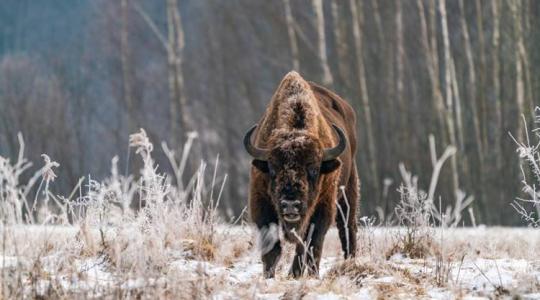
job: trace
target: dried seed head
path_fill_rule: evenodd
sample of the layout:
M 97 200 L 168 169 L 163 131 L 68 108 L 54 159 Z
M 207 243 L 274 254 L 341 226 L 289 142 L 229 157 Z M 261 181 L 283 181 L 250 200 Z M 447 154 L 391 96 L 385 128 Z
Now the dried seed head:
M 52 161 L 48 155 L 44 154 L 40 156 L 44 159 L 45 165 L 43 168 L 43 175 L 42 175 L 45 181 L 49 182 L 53 182 L 57 176 L 52 169 L 60 166 L 60 164 L 55 161 Z
M 129 138 L 129 146 L 137 149 L 136 152 L 137 154 L 145 150 L 148 154 L 149 153 L 153 151 L 153 145 L 150 141 L 144 129 L 141 128 L 139 133 L 135 133 L 130 135 Z

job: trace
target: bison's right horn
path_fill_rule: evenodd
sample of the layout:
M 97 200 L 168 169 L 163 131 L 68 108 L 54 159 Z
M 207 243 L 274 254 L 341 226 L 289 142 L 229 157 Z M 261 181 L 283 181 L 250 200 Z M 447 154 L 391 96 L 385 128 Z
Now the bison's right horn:
M 336 132 L 337 132 L 339 137 L 339 141 L 338 145 L 333 148 L 329 148 L 324 150 L 323 161 L 327 161 L 335 159 L 344 152 L 346 148 L 347 140 L 343 130 L 333 123 L 332 126 Z
M 264 149 L 259 148 L 255 146 L 251 143 L 251 137 L 253 133 L 257 127 L 257 125 L 255 125 L 245 134 L 244 139 L 244 145 L 247 152 L 254 158 L 260 160 L 266 161 L 268 156 L 268 151 Z

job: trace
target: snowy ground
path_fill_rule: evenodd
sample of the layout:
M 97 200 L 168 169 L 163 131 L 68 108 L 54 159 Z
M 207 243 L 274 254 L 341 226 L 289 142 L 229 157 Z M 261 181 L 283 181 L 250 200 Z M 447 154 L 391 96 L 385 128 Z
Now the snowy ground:
M 224 226 L 217 208 L 226 177 L 218 177 L 218 161 L 212 175 L 205 173 L 206 166 L 204 162 L 188 182 L 182 182 L 184 167 L 194 135 L 190 136 L 180 159 L 166 147 L 162 147 L 174 171 L 171 175 L 161 173 L 152 156 L 153 146 L 143 129 L 130 137 L 130 145 L 144 162 L 139 174 L 121 176 L 118 170 L 118 157 L 112 160 L 110 177 L 100 182 L 91 179 L 81 180 L 69 197 L 54 195 L 47 189 L 55 177 L 53 169 L 59 166 L 45 157 L 45 165 L 27 182 L 23 182 L 21 176 L 30 164 L 24 158 L 24 142 L 20 140 L 20 152 L 14 164 L 0 156 L 0 299 L 89 299 L 437 299 L 540 299 L 540 230 L 521 228 L 477 227 L 468 229 L 451 227 L 460 223 L 461 214 L 473 198 L 456 199 L 455 207 L 443 211 L 435 206 L 431 197 L 416 186 L 416 178 L 403 167 L 404 186 L 398 190 L 402 196 L 394 212 L 396 220 L 386 220 L 386 224 L 401 224 L 415 227 L 372 227 L 373 220 L 364 217 L 357 238 L 357 258 L 344 261 L 336 229 L 331 229 L 326 238 L 319 277 L 296 280 L 286 277 L 294 250 L 294 245 L 286 245 L 274 279 L 263 279 L 257 233 L 250 226 Z M 526 208 L 515 202 L 514 207 L 528 222 L 538 226 L 540 222 L 531 218 Z M 538 165 L 536 152 L 525 146 L 520 146 L 520 153 Z M 432 158 L 440 168 L 446 156 L 438 159 L 432 143 Z M 428 191 L 435 191 L 438 173 L 434 172 Z M 76 224 L 69 226 L 34 226 L 22 224 Z M 534 184 L 524 189 L 537 196 Z M 27 192 L 36 188 L 35 197 Z M 242 215 L 233 222 L 242 222 Z M 23 213 L 31 207 L 31 213 Z
M 540 259 L 536 257 L 540 246 L 540 232 L 530 229 L 488 228 L 434 230 L 433 237 L 440 242 L 439 252 L 424 259 L 411 259 L 398 252 L 386 258 L 385 253 L 403 230 L 396 228 L 374 228 L 362 231 L 359 236 L 359 256 L 353 261 L 344 261 L 341 256 L 336 230 L 332 229 L 327 236 L 319 278 L 290 279 L 286 276 L 292 255 L 292 246 L 286 247 L 275 278 L 267 281 L 261 277 L 262 267 L 255 241 L 255 235 L 249 227 L 223 227 L 217 230 L 225 236 L 212 259 L 202 260 L 191 253 L 189 240 L 182 241 L 183 250 L 173 249 L 162 254 L 159 271 L 146 273 L 126 271 L 109 253 L 85 251 L 89 245 L 81 243 L 81 229 L 74 227 L 59 227 L 17 226 L 5 229 L 9 232 L 0 263 L 2 278 L 22 277 L 24 293 L 30 296 L 50 295 L 52 288 L 62 298 L 71 294 L 115 298 L 142 296 L 151 297 L 146 291 L 166 287 L 172 292 L 161 297 L 232 299 L 456 299 L 483 299 L 520 297 L 524 299 L 540 299 Z M 105 240 L 118 238 L 119 233 L 112 229 L 105 233 Z M 96 231 L 90 235 L 100 236 Z

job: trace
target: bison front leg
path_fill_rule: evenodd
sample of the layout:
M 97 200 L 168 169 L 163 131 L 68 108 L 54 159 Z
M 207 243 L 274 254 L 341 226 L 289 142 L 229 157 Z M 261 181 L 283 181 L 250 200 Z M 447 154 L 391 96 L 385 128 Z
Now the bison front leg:
M 318 276 L 319 272 L 319 266 L 324 242 L 325 236 L 332 222 L 333 212 L 331 207 L 325 203 L 318 206 L 310 220 L 310 222 L 303 238 L 303 242 L 298 244 L 296 248 L 296 253 L 290 271 L 290 275 L 297 278 L 303 275 L 306 270 L 309 276 Z
M 275 275 L 275 269 L 281 255 L 282 250 L 278 230 L 278 218 L 274 208 L 270 203 L 270 199 L 252 199 L 251 208 L 251 218 L 256 224 L 260 233 L 259 242 L 263 266 L 264 278 L 273 278 Z
M 281 255 L 282 250 L 281 245 L 279 238 L 277 223 L 271 223 L 267 226 L 259 227 L 260 235 L 261 254 L 262 258 L 264 277 L 267 278 L 273 278 L 275 275 L 275 269 Z

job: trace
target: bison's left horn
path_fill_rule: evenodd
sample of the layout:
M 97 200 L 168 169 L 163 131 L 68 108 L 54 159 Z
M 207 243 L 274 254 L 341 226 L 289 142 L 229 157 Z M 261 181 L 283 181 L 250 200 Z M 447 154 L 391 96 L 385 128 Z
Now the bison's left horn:
M 245 134 L 244 139 L 244 146 L 247 152 L 254 158 L 260 160 L 267 160 L 268 155 L 268 151 L 264 149 L 259 148 L 255 146 L 251 143 L 251 137 L 253 133 L 257 127 L 257 125 L 255 125 Z
M 329 148 L 324 150 L 323 159 L 323 161 L 327 161 L 335 159 L 345 151 L 347 143 L 347 140 L 343 130 L 333 123 L 332 126 L 336 132 L 337 132 L 339 137 L 339 141 L 338 145 L 333 148 Z

